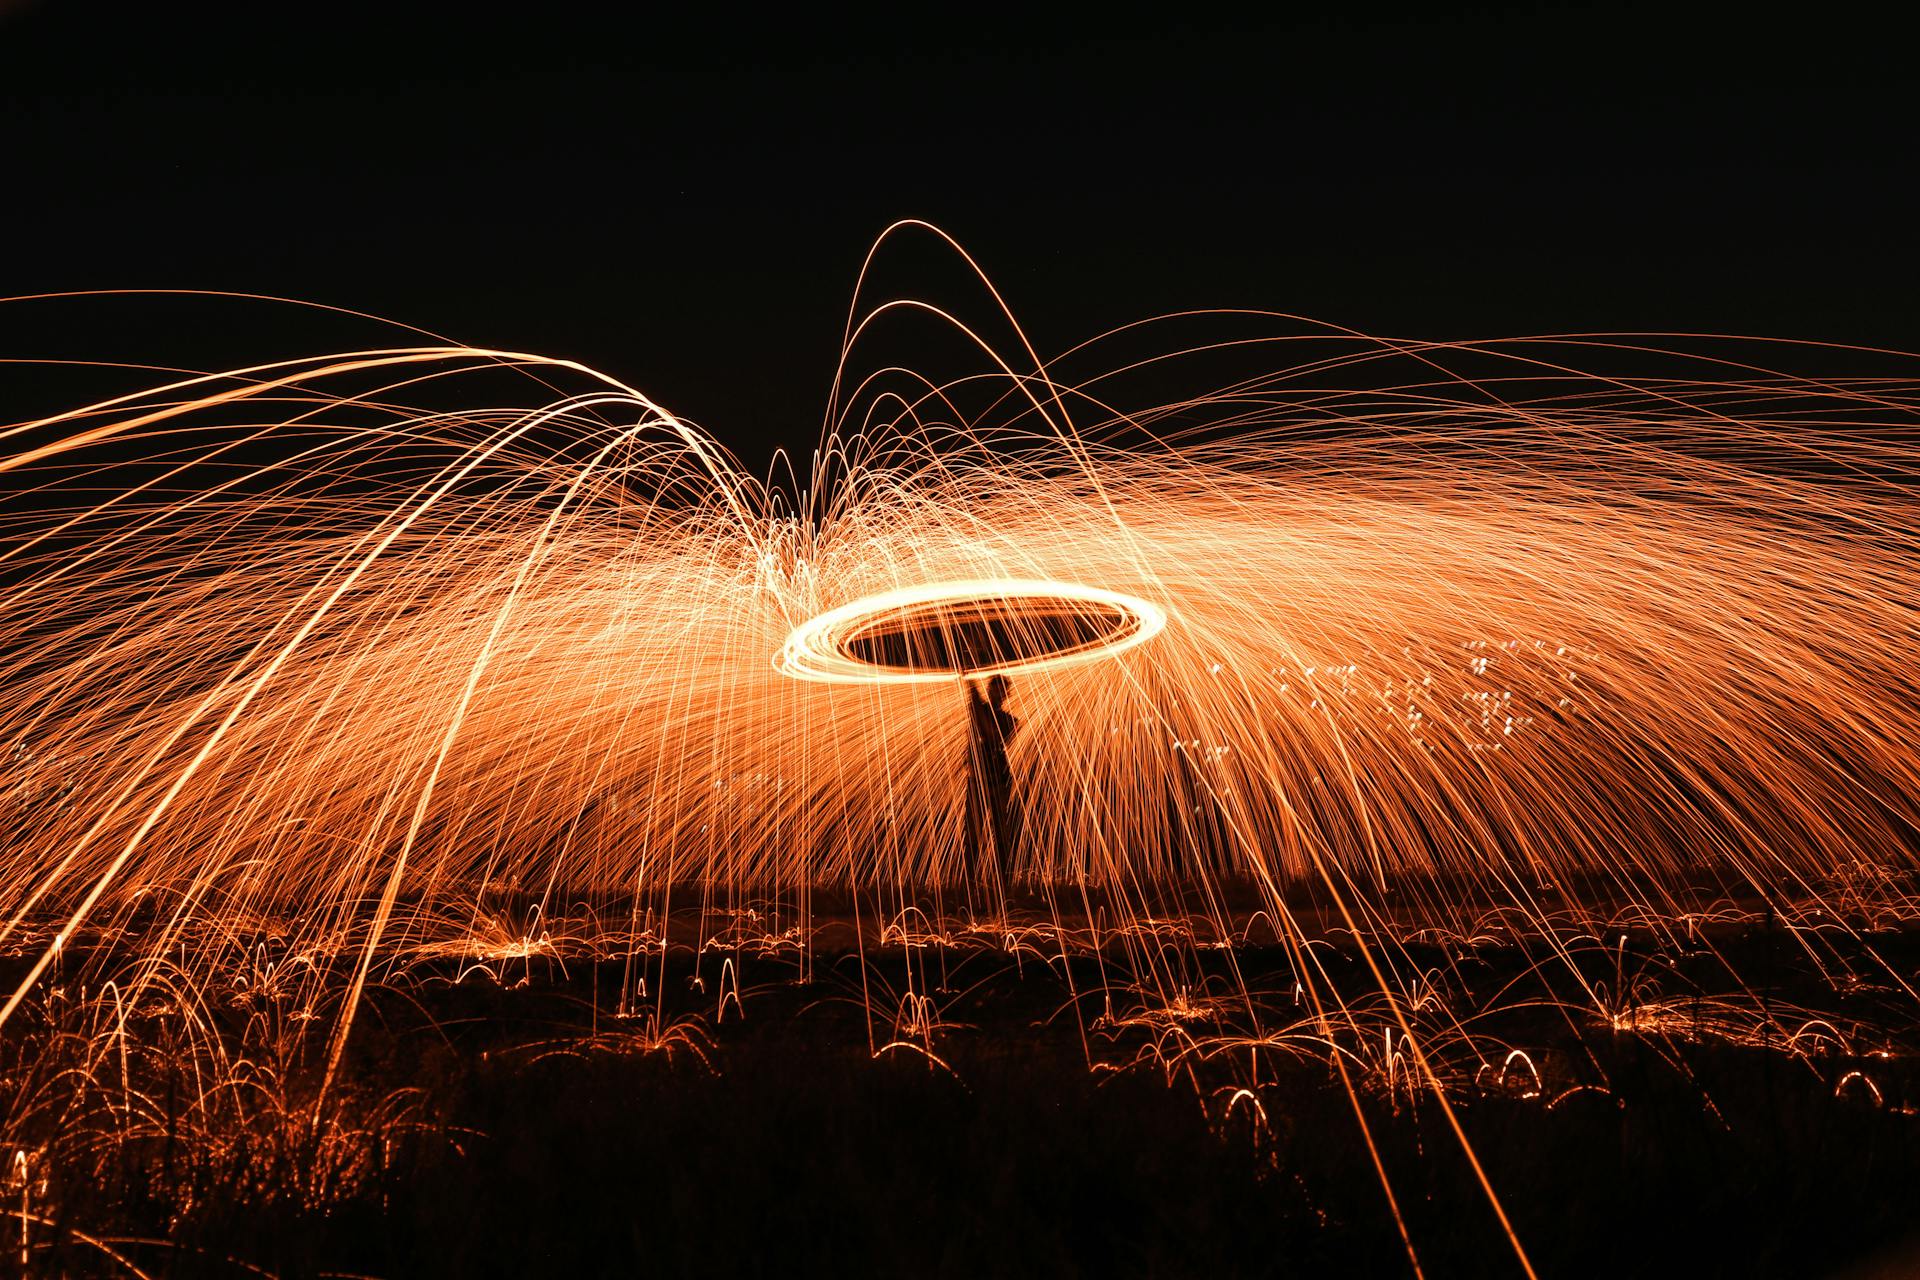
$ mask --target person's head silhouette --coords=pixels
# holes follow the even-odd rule
[[[1004,674],[994,674],[987,683],[986,692],[987,701],[998,710],[1004,702],[1010,687],[1010,682]]]

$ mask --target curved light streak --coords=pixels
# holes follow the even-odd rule
[[[865,597],[812,618],[793,630],[775,657],[775,668],[785,675],[802,680],[847,683],[937,683],[967,677],[1026,675],[1120,655],[1158,636],[1167,625],[1166,611],[1144,599],[1105,589],[1059,581],[978,579],[909,587]],[[925,663],[885,664],[860,657],[851,650],[863,636],[882,626],[950,628],[958,615],[996,614],[1018,629],[1024,613],[1038,614],[1048,605],[1087,606],[1110,612],[1099,634],[1077,641],[1038,634],[1045,622],[1037,622],[1012,638],[1013,645],[1025,651],[1001,661],[933,666]]]

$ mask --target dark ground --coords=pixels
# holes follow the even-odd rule
[[[345,1141],[367,1143],[373,1172],[326,1192],[297,1143],[237,1177],[222,1159],[130,1145],[94,1187],[56,1183],[42,1212],[95,1235],[170,1239],[129,1250],[158,1275],[241,1275],[234,1258],[284,1276],[771,1275],[849,1274],[1250,1276],[1408,1274],[1406,1258],[1345,1092],[1325,1059],[1264,1052],[1257,1096],[1268,1124],[1225,1105],[1250,1060],[1245,1048],[1167,1074],[1140,1050],[1170,1024],[1114,1026],[1098,963],[964,952],[917,952],[941,1015],[930,1044],[944,1066],[914,1047],[871,1052],[856,956],[819,954],[813,983],[794,983],[792,963],[743,949],[674,957],[650,989],[682,1029],[672,1051],[645,1051],[645,1021],[613,1017],[624,961],[535,957],[466,973],[455,962],[425,962],[378,990],[357,1024],[342,1097],[418,1089],[408,1124],[367,1120]],[[1455,1109],[1541,1276],[1902,1276],[1920,1268],[1920,1079],[1911,1038],[1877,1031],[1901,1006],[1879,983],[1840,995],[1815,981],[1782,927],[1725,927],[1712,949],[1658,953],[1646,937],[1577,953],[1590,978],[1631,992],[1615,1010],[1696,989],[1692,1013],[1645,1035],[1525,1003],[1547,987],[1524,976],[1539,952],[1519,943],[1413,947],[1458,1014],[1498,1004],[1470,1026],[1489,1044],[1524,1047],[1539,1073],[1474,1071],[1472,1053],[1430,1028]],[[1381,1055],[1357,1044],[1354,1078],[1427,1276],[1521,1274],[1432,1097],[1386,1082]],[[1294,1018],[1290,966],[1281,948],[1251,947],[1236,958],[1273,1024]],[[889,1041],[908,961],[895,947],[869,951],[866,983],[876,1046]],[[1773,1025],[1748,1044],[1706,1032],[1735,972]],[[1174,985],[1224,991],[1225,954],[1176,945],[1161,952]],[[35,1274],[86,1274],[99,1257],[73,1242],[35,1251]],[[1920,937],[1909,931],[1868,940],[1894,974],[1920,967]],[[1357,1000],[1366,986],[1352,950],[1320,954],[1336,985]],[[1140,993],[1117,984],[1125,947],[1105,954],[1114,1014],[1144,1009]],[[1182,1023],[1193,1036],[1231,1035],[1240,1019],[1226,1000],[1222,1017]],[[1804,1033],[1805,1007],[1820,1007],[1842,1044]],[[255,1011],[240,998],[227,1006],[236,1036]],[[1081,1017],[1060,977],[1070,967]]]

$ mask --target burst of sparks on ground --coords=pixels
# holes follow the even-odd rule
[[[0,430],[0,746],[12,754],[1,810],[0,939],[17,956],[0,1023],[64,1025],[90,1079],[125,1045],[124,1011],[158,1003],[183,1012],[157,1053],[207,1064],[201,1118],[252,1105],[198,1007],[249,958],[289,1037],[323,1025],[326,1095],[369,988],[432,961],[508,972],[586,949],[626,960],[613,1042],[705,1057],[710,1043],[665,1006],[668,955],[728,951],[700,980],[719,1022],[741,1011],[742,948],[810,964],[819,928],[850,904],[867,971],[905,955],[906,986],[861,989],[875,1051],[941,1055],[930,958],[981,947],[1035,960],[1111,955],[1126,977],[1069,1002],[1090,1048],[1120,1032],[1171,1079],[1219,1057],[1250,1065],[1217,1099],[1222,1116],[1259,1117],[1262,1061],[1305,1053],[1399,1089],[1555,1088],[1524,1050],[1481,1044],[1408,947],[1454,947],[1524,920],[1594,1027],[1804,1048],[1815,1014],[1693,998],[1595,968],[1625,912],[1653,950],[1712,950],[1711,911],[1775,913],[1821,973],[1914,994],[1863,939],[1914,917],[1920,538],[1914,374],[1834,379],[1769,372],[1746,345],[1578,337],[1446,344],[1378,340],[1253,316],[1185,318],[1232,332],[1068,380],[1102,344],[1043,365],[1020,340],[978,346],[984,373],[938,383],[891,367],[856,377],[864,334],[925,304],[857,305],[823,441],[810,464],[748,476],[718,441],[615,381],[560,359],[447,345],[376,349],[195,376]],[[917,662],[885,670],[914,610],[998,597],[1091,611],[1052,660],[1012,662],[1022,840],[1012,903],[960,874],[965,719],[956,681]],[[1291,989],[1267,1004],[1233,977],[1197,990],[1180,956],[1236,952],[1259,929],[1290,956]],[[1226,356],[1243,372],[1202,394],[1116,408],[1130,380]],[[1317,957],[1327,928],[1360,947],[1374,993],[1340,987]],[[539,393],[532,408],[456,407],[513,374]],[[156,1114],[129,1086],[101,1115],[131,1132]],[[51,986],[95,993],[62,1024],[44,1006]],[[10,1130],[24,1145],[40,1095],[15,1088]],[[285,1141],[312,1143],[322,1126],[289,1116]]]

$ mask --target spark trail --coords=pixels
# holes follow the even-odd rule
[[[145,958],[135,989],[179,967],[190,983],[243,920],[280,920],[292,952],[354,956],[353,991],[498,895],[667,912],[675,895],[808,904],[816,891],[858,889],[892,915],[937,898],[988,920],[1005,907],[961,875],[964,728],[952,679],[857,683],[788,678],[826,660],[809,639],[860,601],[912,602],[948,583],[988,597],[1071,583],[1123,604],[1137,640],[1093,661],[1036,663],[1018,676],[1019,890],[1128,928],[1196,902],[1230,936],[1229,901],[1252,901],[1289,936],[1305,903],[1363,933],[1458,928],[1490,906],[1542,917],[1565,903],[1626,904],[1672,927],[1715,897],[1775,904],[1831,899],[1843,880],[1856,907],[1894,906],[1915,862],[1920,550],[1914,373],[1831,379],[1769,371],[1754,352],[1818,363],[1818,347],[1583,337],[1446,344],[1388,341],[1240,313],[1132,327],[1044,364],[1019,334],[997,344],[923,303],[857,300],[826,426],[811,465],[750,476],[720,443],[634,390],[568,361],[449,345],[379,349],[189,377],[0,430],[0,743],[12,756],[0,807],[3,936],[38,957],[8,992],[4,1021],[89,930]],[[979,355],[980,373],[944,382],[858,363],[876,325],[932,315]],[[1224,358],[1240,371],[1199,391],[1164,389]],[[462,399],[516,376],[531,405]],[[1160,398],[1114,407],[1143,384]]]

